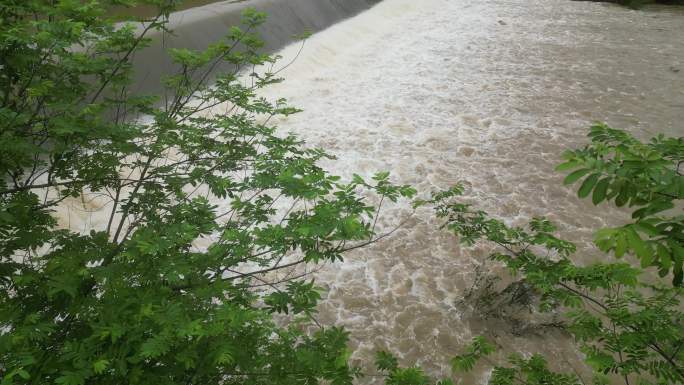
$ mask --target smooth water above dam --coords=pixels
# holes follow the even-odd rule
[[[614,127],[627,129],[643,139],[657,133],[684,136],[684,12],[677,8],[653,8],[642,12],[599,3],[556,0],[385,0],[367,11],[311,36],[302,49],[297,43],[280,51],[284,63],[297,59],[280,73],[286,80],[263,93],[270,99],[284,97],[305,111],[274,123],[284,132],[292,131],[311,146],[323,148],[338,159],[325,161],[323,167],[348,179],[355,173],[367,176],[383,170],[391,171],[393,182],[412,184],[421,194],[447,188],[461,181],[466,187],[465,201],[511,223],[522,224],[534,216],[546,216],[559,225],[561,234],[578,243],[577,260],[590,261],[599,255],[592,244],[592,232],[602,226],[622,223],[629,217],[627,211],[578,199],[572,187],[562,187],[563,175],[553,171],[564,150],[585,144],[588,127],[593,121],[605,121]],[[547,353],[559,357],[553,366],[581,371],[580,354],[572,349],[567,336],[553,327],[526,326],[523,314],[520,321],[486,319],[475,313],[466,297],[478,274],[495,266],[486,260],[492,249],[487,246],[463,247],[453,235],[439,229],[440,223],[427,208],[414,213],[409,205],[385,206],[379,225],[385,231],[405,220],[404,226],[373,246],[348,253],[345,262],[323,267],[313,275],[327,291],[317,319],[325,325],[344,325],[352,334],[356,358],[366,358],[379,348],[396,352],[404,364],[420,363],[434,375],[448,375],[448,360],[474,336],[483,334],[502,348],[501,357],[512,351]],[[62,225],[75,229],[96,227],[92,213],[83,212],[76,201],[61,208]],[[463,383],[476,383],[477,374]]]

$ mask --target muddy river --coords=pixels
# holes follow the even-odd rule
[[[635,11],[604,4],[558,0],[386,0],[369,11],[311,37],[299,58],[282,73],[287,82],[271,90],[272,96],[285,96],[305,112],[278,122],[279,126],[304,138],[310,146],[322,147],[339,158],[326,164],[327,168],[347,178],[354,172],[369,175],[378,170],[392,170],[393,181],[412,184],[423,193],[462,182],[467,186],[465,200],[513,224],[521,224],[533,216],[547,216],[558,224],[563,234],[579,244],[578,260],[589,261],[599,256],[591,242],[594,229],[627,220],[627,212],[606,206],[595,207],[587,200],[578,200],[573,189],[561,186],[563,176],[553,171],[563,150],[585,143],[589,124],[602,120],[644,138],[659,132],[682,136],[684,127],[684,10],[664,7]],[[485,245],[464,248],[453,236],[440,231],[430,210],[413,213],[407,225],[375,246],[348,254],[345,263],[326,267],[315,278],[329,290],[319,316],[324,323],[343,325],[353,333],[357,359],[368,357],[376,349],[390,349],[398,353],[406,364],[420,363],[436,375],[449,373],[448,359],[475,335],[482,334],[497,342],[503,351],[540,352],[556,358],[554,364],[566,370],[582,372],[580,355],[571,348],[569,338],[551,327],[523,330],[514,322],[482,318],[466,297],[475,282],[475,271],[498,271],[486,258],[491,249]],[[385,230],[412,213],[408,206],[386,208],[382,220]],[[299,47],[295,45],[280,52],[286,60],[294,56]],[[480,383],[474,375],[462,383]]]

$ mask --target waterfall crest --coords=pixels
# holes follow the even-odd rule
[[[225,36],[231,26],[239,25],[242,11],[248,7],[267,13],[268,18],[258,31],[265,43],[265,50],[273,52],[294,41],[296,37],[306,31],[316,32],[324,29],[339,21],[362,12],[380,0],[264,0],[236,1],[232,0],[214,3],[177,12],[170,15],[168,26],[174,34],[156,33],[149,35],[152,39],[150,46],[138,52],[133,60],[135,68],[134,91],[149,94],[161,92],[160,77],[174,73],[177,68],[171,61],[166,52],[169,48],[184,48],[196,50],[204,49],[210,44],[219,40]]]

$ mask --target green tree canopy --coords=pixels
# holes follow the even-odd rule
[[[347,333],[335,326],[307,331],[320,295],[314,284],[298,279],[296,267],[309,263],[342,260],[342,252],[374,241],[375,208],[365,202],[370,193],[388,201],[414,194],[412,187],[391,185],[386,174],[378,174],[370,184],[359,178],[347,184],[319,167],[316,162],[329,156],[319,149],[307,149],[295,136],[280,134],[269,122],[272,117],[298,112],[283,100],[271,102],[257,96],[258,90],[280,80],[272,71],[275,58],[259,53],[262,44],[254,31],[266,16],[247,10],[242,27],[229,28],[225,39],[200,52],[178,49],[169,52],[179,71],[163,80],[168,89],[167,97],[139,95],[131,92],[132,56],[148,42],[147,33],[166,29],[166,16],[173,8],[165,1],[147,1],[159,5],[159,16],[142,24],[117,24],[104,13],[109,5],[135,5],[134,1],[19,0],[0,3],[0,293],[0,376],[3,384],[275,384],[349,383],[356,372],[348,364]],[[64,201],[94,197],[105,201],[98,208],[105,221],[80,232],[59,226],[55,211]],[[284,326],[275,323],[271,314],[289,313],[295,317]],[[216,74],[215,67],[226,64],[234,70]]]
[[[574,337],[596,375],[595,384],[609,383],[607,375],[617,376],[627,384],[665,384],[684,383],[684,316],[681,310],[682,282],[682,262],[684,258],[684,217],[681,213],[681,203],[684,198],[684,138],[668,138],[661,135],[644,144],[625,131],[598,124],[590,129],[591,144],[565,154],[566,161],[557,167],[559,171],[572,171],[565,179],[566,184],[582,181],[577,193],[580,198],[591,197],[594,204],[613,201],[616,205],[633,207],[632,222],[618,228],[598,229],[594,240],[599,249],[620,259],[630,254],[641,262],[637,265],[624,261],[612,261],[610,256],[589,265],[580,265],[572,260],[577,246],[556,236],[556,227],[545,218],[533,218],[526,227],[512,227],[457,199],[462,192],[459,186],[435,195],[431,203],[435,204],[437,215],[445,220],[444,227],[459,236],[461,241],[470,244],[482,240],[494,243],[501,249],[490,257],[502,263],[534,289],[541,300],[541,311],[563,311],[567,320],[565,327]],[[549,371],[546,363],[551,357],[513,355],[508,366],[495,366],[489,383],[493,385],[514,384],[580,384],[582,380],[575,374],[560,374]],[[478,360],[492,352],[483,340],[476,340],[465,354],[454,359],[454,370],[470,370]]]

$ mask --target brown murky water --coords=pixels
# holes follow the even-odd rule
[[[595,207],[561,185],[562,175],[552,171],[564,149],[581,145],[591,122],[601,120],[645,138],[657,132],[684,136],[684,11],[677,8],[653,8],[642,13],[604,4],[558,0],[386,0],[370,10],[313,36],[296,62],[281,73],[288,81],[269,90],[266,97],[285,97],[306,111],[277,123],[286,131],[293,131],[311,145],[324,148],[340,159],[326,163],[326,167],[347,178],[354,172],[369,175],[379,170],[391,170],[395,182],[413,184],[422,194],[463,182],[467,187],[465,201],[518,225],[535,216],[546,216],[555,221],[566,236],[579,244],[578,261],[590,261],[598,256],[591,242],[592,232],[599,227],[621,223],[628,213],[608,206]],[[406,206],[384,208],[381,224],[386,230],[410,215],[408,223],[391,237],[368,248],[350,253],[344,263],[328,266],[315,275],[328,292],[320,311],[320,322],[346,326],[352,333],[356,359],[368,358],[376,349],[389,349],[399,354],[405,364],[421,363],[434,375],[449,375],[448,359],[459,351],[473,336],[483,334],[498,343],[503,351],[539,352],[555,357],[554,366],[582,371],[580,354],[573,350],[568,337],[553,328],[525,330],[508,321],[483,319],[464,298],[482,267],[491,249],[486,246],[462,247],[453,236],[440,231],[430,210],[414,213]],[[97,219],[74,206],[62,207],[62,223],[76,230],[96,226]],[[463,384],[486,383],[480,373],[462,380]],[[294,57],[299,46],[283,49],[284,62]]]
[[[684,136],[684,11],[674,8],[654,8],[642,13],[604,4],[558,0],[444,0],[416,1],[388,0],[365,13],[312,37],[298,61],[282,74],[288,80],[272,94],[286,96],[305,112],[280,122],[280,126],[339,156],[326,166],[346,177],[353,172],[371,174],[376,170],[391,170],[396,182],[413,184],[421,192],[442,189],[462,180],[467,185],[467,200],[495,215],[520,225],[533,216],[548,216],[560,226],[561,232],[579,244],[578,259],[588,261],[598,256],[592,244],[592,231],[602,226],[619,223],[629,217],[623,211],[577,199],[573,189],[562,187],[562,175],[552,171],[564,149],[584,144],[588,126],[598,119],[645,137],[658,132]],[[510,322],[482,319],[462,297],[473,284],[475,267],[482,264],[490,249],[485,246],[462,248],[452,236],[439,231],[430,211],[417,212],[403,229],[373,247],[348,255],[346,261],[318,273],[317,278],[329,291],[319,317],[326,323],[346,326],[355,338],[356,358],[368,357],[376,348],[396,350],[407,364],[420,363],[436,374],[448,375],[448,359],[475,335],[483,334],[496,341],[505,351],[540,352],[555,358],[555,366],[581,371],[580,357],[566,336],[552,329],[521,330]],[[389,228],[411,212],[407,206],[386,210],[383,225]],[[463,383],[479,383],[478,375],[463,379]],[[287,60],[296,47],[282,51]]]

